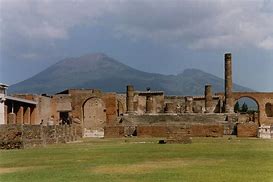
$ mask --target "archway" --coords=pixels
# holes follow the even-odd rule
[[[241,117],[239,117],[239,122],[250,122],[250,121],[259,123],[259,104],[254,98],[246,96],[243,96],[241,97],[235,101],[234,110],[235,113],[240,113]]]
[[[102,99],[98,98],[90,98],[86,100],[83,105],[83,118],[84,136],[87,137],[102,137],[104,134],[104,127],[106,120],[106,113],[105,104]]]

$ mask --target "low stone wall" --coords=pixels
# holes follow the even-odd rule
[[[25,148],[37,146],[43,146],[48,144],[59,143],[64,143],[77,140],[77,139],[82,137],[81,129],[80,126],[68,125],[41,126],[39,125],[18,125],[12,124],[14,125],[0,125],[0,148],[3,149]]]
[[[236,115],[235,114],[217,113],[205,113],[201,114],[193,113],[185,113],[181,114],[177,114],[175,115],[169,114],[149,115],[148,114],[142,115],[126,115],[121,118],[122,124],[129,124],[134,123],[135,125],[139,125],[164,124],[168,123],[168,124],[172,125],[176,125],[182,123],[193,123],[197,124],[216,123],[226,123],[228,119],[235,119]]]
[[[136,132],[135,132],[137,137],[166,137],[175,138],[178,136],[200,137],[222,137],[224,133],[224,126],[221,124],[186,124],[184,125],[139,125],[134,128],[136,128]],[[119,137],[127,136],[126,131],[126,127],[122,126],[112,126],[110,127],[106,127],[105,130],[105,135],[104,135],[106,138]]]
[[[238,123],[237,126],[237,136],[240,137],[257,137],[258,129],[258,125],[254,123]]]

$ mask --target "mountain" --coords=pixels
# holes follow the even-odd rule
[[[171,95],[203,95],[205,84],[212,84],[214,92],[222,92],[224,89],[224,80],[211,74],[195,69],[186,69],[183,73],[176,75],[165,75],[145,72],[137,70],[121,63],[111,58],[104,54],[98,53],[94,54],[85,55],[78,58],[67,58],[53,65],[34,76],[26,80],[13,85],[9,87],[9,93],[47,93],[51,94],[59,92],[69,88],[97,88],[104,91],[125,92],[126,84],[133,84],[137,90],[145,90],[148,86],[153,90],[160,90],[165,91],[166,94]],[[239,91],[248,91],[251,89],[234,84],[234,90]]]

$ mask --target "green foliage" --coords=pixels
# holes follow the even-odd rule
[[[44,148],[36,148],[21,150],[0,151],[0,181],[11,182],[60,182],[58,181],[72,182],[76,181],[87,182],[91,181],[102,182],[128,181],[133,182],[170,181],[170,182],[193,181],[207,181],[211,182],[228,181],[236,182],[239,181],[246,181],[250,182],[263,181],[273,181],[273,158],[272,154],[273,142],[269,140],[237,138],[227,139],[229,138],[193,138],[193,144],[157,144],[157,139],[132,139],[88,139],[81,143],[65,144],[52,145]]]
[[[246,103],[244,102],[241,109],[241,112],[247,112],[248,111],[248,107]]]
[[[234,112],[237,113],[240,111],[240,106],[238,101],[237,101],[234,107]]]

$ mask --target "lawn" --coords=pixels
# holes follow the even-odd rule
[[[142,139],[131,138],[129,139],[86,139],[82,142],[76,143],[52,145],[45,147],[35,148],[20,150],[4,150],[0,151],[0,182],[26,182],[37,181],[41,182],[62,181],[67,182],[74,181],[103,182],[112,181],[135,182],[169,181],[173,182],[178,181],[192,181],[219,182],[223,181],[230,182],[234,181],[243,182],[254,182],[258,181],[263,182],[273,182],[273,140],[235,138],[231,139],[225,138],[194,138],[192,144],[157,144],[157,139]]]

